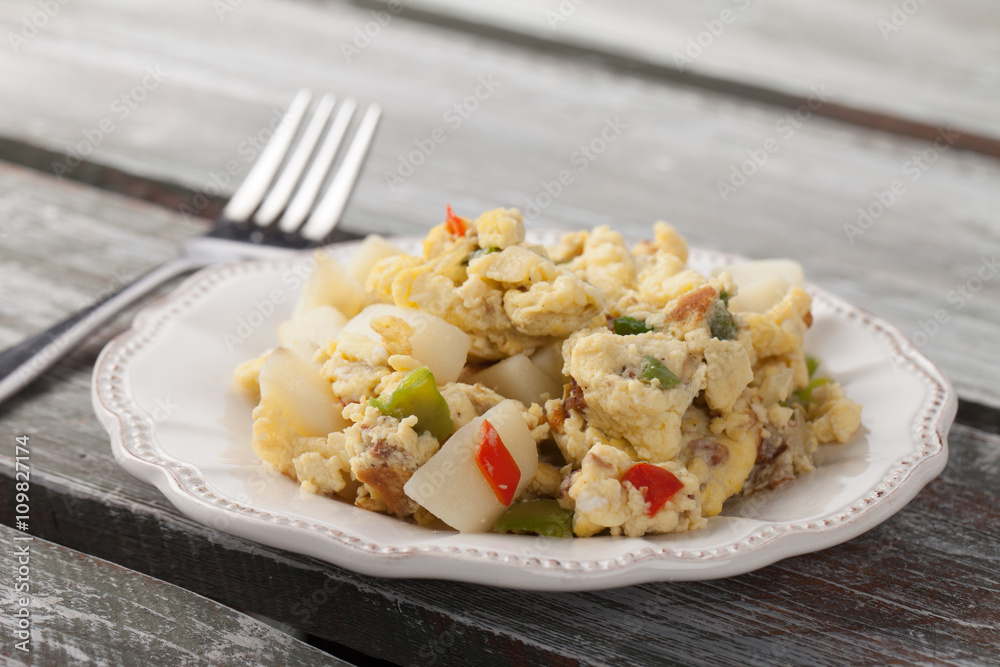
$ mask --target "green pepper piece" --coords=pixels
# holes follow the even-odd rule
[[[733,317],[726,306],[725,302],[720,300],[712,310],[709,319],[709,325],[712,337],[722,340],[733,340],[737,338],[738,330],[737,326]]]
[[[438,391],[434,377],[427,367],[420,367],[408,373],[390,395],[384,392],[379,396],[369,400],[370,405],[379,409],[382,414],[400,419],[413,415],[418,417],[417,430],[429,432],[442,443],[454,430],[454,426],[447,403]]]
[[[467,264],[471,263],[474,260],[486,255],[498,252],[501,248],[492,246],[485,249],[481,248],[474,251],[469,254],[464,263]]]
[[[500,517],[494,525],[494,532],[501,533],[507,532],[526,533],[533,533],[547,537],[572,537],[572,522],[573,512],[560,507],[558,501],[550,499],[542,499],[521,502],[511,505]]]
[[[613,319],[613,332],[619,335],[634,335],[654,331],[644,321],[630,316],[621,316]]]
[[[805,360],[807,367],[809,377],[812,378],[821,363],[820,360],[815,357],[806,354]]]
[[[638,378],[642,381],[650,383],[654,380],[658,380],[661,388],[666,389],[672,388],[682,383],[681,379],[676,375],[659,360],[652,356],[645,356],[643,368]]]
[[[832,381],[828,378],[817,378],[810,381],[806,388],[793,392],[794,399],[801,404],[807,411],[814,401],[812,397],[812,391],[818,387],[827,384]]]

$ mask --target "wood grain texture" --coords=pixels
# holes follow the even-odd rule
[[[543,204],[531,223],[576,227],[607,223],[629,234],[644,234],[655,219],[668,218],[695,244],[760,257],[782,255],[802,260],[812,281],[900,326],[948,374],[964,398],[1000,406],[1000,354],[992,343],[1000,312],[1000,279],[979,283],[976,276],[1000,246],[1000,164],[995,160],[955,150],[937,151],[925,141],[904,140],[813,117],[788,135],[788,111],[605,71],[582,62],[522,50],[395,17],[349,62],[340,50],[374,19],[371,12],[342,4],[264,1],[241,4],[221,22],[209,6],[195,0],[155,0],[138,9],[120,0],[97,0],[66,9],[16,55],[0,52],[0,74],[9,85],[0,90],[0,134],[58,151],[73,150],[108,117],[116,123],[87,158],[135,175],[213,192],[230,162],[236,174],[220,190],[230,193],[252,161],[252,145],[300,85],[358,95],[362,102],[380,100],[387,113],[344,226],[384,232],[419,232],[439,221],[446,201],[468,215],[499,205]],[[160,66],[169,75],[123,120],[110,106],[140,82],[145,68]],[[723,202],[718,187],[772,139],[779,149]],[[858,227],[859,209],[878,210],[895,180],[904,190],[883,213]],[[384,176],[412,159],[423,162],[402,184],[390,189]],[[0,6],[0,30],[12,28],[29,3]],[[599,136],[616,117],[627,126],[613,142],[601,147]],[[482,76],[501,84],[485,100],[473,99]],[[550,204],[548,192],[563,170],[574,178]],[[479,106],[465,118],[445,114],[468,98]],[[588,162],[576,151],[593,140],[604,151]],[[971,282],[980,289],[964,298],[956,291]],[[933,162],[924,170],[913,163],[925,152]],[[417,151],[429,141],[436,147],[428,158]],[[437,127],[444,133],[444,144],[429,139]],[[935,328],[935,313],[946,322]]]
[[[418,232],[439,221],[445,201],[468,215],[499,204],[527,206],[568,169],[574,180],[534,217],[540,223],[576,226],[606,223],[634,235],[665,216],[697,245],[761,256],[784,255],[803,260],[813,281],[917,334],[940,309],[946,317],[922,346],[954,380],[962,396],[1000,406],[995,328],[1000,318],[1000,281],[990,278],[961,301],[948,299],[957,286],[967,286],[1000,244],[1000,166],[995,160],[954,150],[932,152],[934,163],[913,181],[907,165],[930,146],[812,117],[786,138],[778,128],[788,111],[618,72],[395,17],[349,63],[341,50],[376,19],[366,10],[338,3],[280,2],[229,3],[235,10],[219,17],[210,2],[156,0],[138,5],[119,0],[69,4],[17,53],[0,51],[0,130],[17,148],[36,143],[43,151],[72,152],[89,140],[89,160],[135,180],[177,185],[180,192],[231,191],[252,160],[248,147],[301,84],[384,102],[387,117],[349,212],[349,225],[382,232]],[[646,585],[596,593],[539,594],[444,582],[375,579],[229,536],[183,517],[155,490],[121,471],[89,406],[90,372],[102,344],[126,323],[122,318],[0,411],[0,438],[30,435],[32,446],[32,530],[42,537],[400,664],[921,664],[988,665],[1000,651],[1000,544],[997,537],[1000,446],[993,408],[962,405],[968,419],[952,431],[950,467],[899,514],[857,540],[734,578],[712,582]],[[0,345],[8,344],[81,306],[129,275],[148,269],[205,226],[172,211],[0,164]],[[771,138],[780,147],[724,202],[716,185]],[[852,243],[844,230],[898,178],[906,191]],[[447,139],[395,190],[384,178],[441,127]],[[159,66],[167,74],[123,119],[112,105]],[[572,156],[619,118],[627,127],[582,169]],[[501,84],[454,128],[447,110],[475,93],[484,78]],[[11,523],[13,459],[0,456],[0,522]],[[21,0],[0,6],[0,32],[15,30],[35,4]],[[851,99],[853,87],[831,85],[834,98]],[[214,184],[232,160],[236,173],[226,184]],[[115,128],[91,140],[106,118]]]
[[[841,90],[840,107],[829,114],[871,126],[912,131],[914,124],[930,127],[950,124],[988,140],[993,156],[1000,143],[1000,9],[986,0],[952,0],[928,4],[854,0],[833,5],[816,0],[795,2],[780,0],[717,0],[694,3],[664,3],[651,0],[627,0],[615,3],[517,0],[501,3],[480,3],[463,0],[409,0],[403,15],[509,39],[560,48],[582,57],[600,57],[613,66],[645,72],[671,80],[764,99],[777,99],[776,94],[805,99],[813,86],[826,85]],[[382,0],[354,0],[361,6],[387,6]]]
[[[0,435],[9,442],[16,435],[30,435],[32,446],[32,531],[39,536],[188,589],[244,611],[261,614],[399,664],[689,664],[698,665],[887,663],[894,660],[911,663],[968,665],[988,663],[1000,649],[1000,543],[997,538],[1000,436],[972,426],[956,426],[951,437],[952,458],[946,473],[927,487],[910,506],[876,529],[842,546],[784,561],[754,573],[715,582],[645,585],[595,593],[554,594],[499,590],[459,583],[377,579],[358,575],[318,561],[238,539],[180,515],[157,490],[129,476],[113,461],[108,440],[89,407],[90,372],[98,351],[120,323],[77,352],[0,412]],[[58,284],[41,282],[44,273],[56,266],[81,295],[102,289],[115,265],[100,261],[104,255],[137,270],[170,251],[168,245],[190,231],[167,224],[170,212],[68,183],[56,189],[47,177],[0,166],[7,202],[15,191],[31,205],[19,210],[25,215],[51,207],[47,214],[31,217],[33,233],[43,234],[59,220],[76,220],[75,253],[32,250],[24,237],[15,234],[4,244],[5,259],[31,251],[15,291],[4,293],[3,335],[10,338],[54,313],[27,304],[45,301],[43,290],[59,290]],[[0,522],[12,522],[12,456],[0,457]],[[39,237],[33,243],[60,249],[57,236],[50,243]],[[125,255],[128,248],[143,248],[144,257]],[[30,323],[10,316],[22,308]]]
[[[997,558],[997,494],[949,481],[949,477],[967,478],[960,467],[952,467],[944,478],[931,483],[910,506],[878,528],[846,544],[819,553],[789,559],[758,572],[716,582],[645,585],[595,593],[557,594],[505,591],[448,582],[393,581],[363,577],[314,560],[234,539],[190,522],[158,502],[136,502],[120,494],[97,493],[79,480],[38,473],[32,501],[40,515],[33,529],[46,538],[79,545],[81,549],[248,610],[258,611],[317,634],[402,664],[646,664],[674,659],[679,664],[744,664],[750,655],[760,664],[871,664],[897,660],[912,664],[986,664],[1000,647]],[[970,445],[959,429],[951,442],[961,459],[976,465],[980,455],[994,460],[1000,438],[979,433],[970,440],[988,441],[988,446]]]
[[[15,617],[6,612],[0,619],[0,628],[4,634],[2,655],[17,663],[29,665],[130,665],[149,664],[172,665],[350,665],[261,622],[191,592],[109,562],[36,538],[29,542],[14,540],[25,533],[0,525],[0,541],[9,555],[17,548],[27,549],[28,573],[24,578],[31,589],[27,592],[15,591],[15,567],[0,568],[0,585],[5,606],[11,610],[23,607],[16,598],[25,596],[30,614],[30,637],[24,651],[15,647]]]
[[[530,208],[565,169],[575,178],[535,219],[541,223],[571,226],[608,224],[641,235],[654,219],[671,219],[693,243],[759,257],[783,255],[802,260],[812,281],[891,321],[919,340],[966,398],[1000,406],[1000,357],[992,343],[994,322],[1000,321],[1000,280],[977,283],[976,275],[1000,245],[1000,165],[994,160],[955,151],[936,152],[927,142],[899,140],[814,117],[785,138],[787,112],[592,69],[585,64],[533,54],[395,18],[349,64],[339,49],[372,19],[369,12],[342,5],[263,2],[241,5],[223,21],[195,1],[148,3],[141,12],[122,10],[120,0],[105,0],[67,9],[17,55],[0,54],[0,74],[11,84],[0,92],[6,113],[0,120],[0,132],[63,151],[111,117],[116,127],[94,147],[91,158],[137,174],[216,193],[214,182],[234,161],[237,173],[222,190],[229,193],[252,160],[250,140],[259,136],[301,83],[384,102],[388,113],[344,226],[387,232],[419,231],[438,221],[445,201],[471,214],[499,204]],[[139,83],[147,66],[170,73],[124,121],[112,111],[113,100]],[[772,138],[780,149],[723,202],[717,186]],[[439,127],[447,138],[395,191],[386,184],[384,174],[398,168]],[[583,170],[571,160],[580,146],[595,140],[615,117],[629,127]],[[450,107],[473,94],[483,76],[502,84],[454,129],[444,118]],[[859,227],[859,208],[877,212],[894,180],[905,189],[884,213]],[[0,8],[0,27],[10,27],[18,15],[17,5]],[[935,161],[923,170],[912,161],[925,152]],[[965,298],[956,291],[971,281],[981,289]],[[935,313],[947,321],[934,329]]]

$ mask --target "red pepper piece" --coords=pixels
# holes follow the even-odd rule
[[[676,476],[669,471],[648,463],[637,463],[622,476],[621,482],[628,482],[641,491],[645,499],[649,504],[648,516],[653,517],[684,485]]]
[[[469,227],[468,222],[463,218],[455,215],[450,204],[448,204],[447,207],[446,229],[452,236],[463,237],[466,235]]]
[[[475,453],[476,462],[483,475],[494,491],[499,501],[505,506],[509,506],[513,499],[521,477],[521,472],[511,454],[504,444],[494,426],[489,422],[484,420],[480,430],[480,440]]]

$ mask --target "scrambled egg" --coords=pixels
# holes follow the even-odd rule
[[[364,485],[364,490],[368,495],[380,498],[391,512],[399,516],[407,516],[416,512],[417,506],[403,491],[403,486],[415,470],[428,460],[440,447],[438,440],[428,432],[418,433],[415,428],[418,420],[414,415],[401,419],[384,415],[375,407],[362,403],[354,403],[345,408],[345,414],[355,423],[344,432],[346,436],[346,447],[352,475]]]
[[[526,243],[523,216],[516,209],[495,209],[473,221],[453,215],[429,232],[420,257],[397,254],[377,261],[368,274],[363,300],[423,310],[462,330],[471,341],[466,368],[456,382],[438,383],[437,390],[456,431],[506,399],[486,386],[462,381],[487,365],[514,355],[562,348],[563,369],[539,362],[537,367],[563,386],[563,398],[518,407],[542,457],[522,499],[553,498],[572,515],[572,531],[581,538],[601,533],[632,536],[697,529],[722,511],[728,497],[776,488],[813,469],[813,456],[820,443],[846,443],[860,426],[861,408],[833,381],[811,379],[803,342],[812,320],[809,293],[793,286],[765,312],[729,312],[727,300],[739,291],[728,272],[709,278],[687,267],[688,246],[670,225],[656,222],[653,239],[630,248],[620,234],[606,227],[566,234],[548,249]],[[321,438],[302,435],[279,400],[260,400],[259,375],[271,351],[236,368],[235,382],[256,400],[253,447],[259,457],[312,493],[350,498],[359,506],[430,524],[436,518],[405,493],[404,484],[448,441],[418,427],[418,416],[384,414],[371,399],[391,393],[420,362],[412,357],[412,327],[391,315],[370,321],[381,342],[347,331],[326,342],[312,360],[346,426]],[[622,479],[639,462],[652,464],[676,480],[678,490],[654,513],[645,489]],[[615,329],[625,320],[631,330]]]
[[[350,472],[350,455],[347,450],[345,433],[334,432],[325,437],[310,437],[301,435],[288,420],[282,408],[273,401],[265,399],[255,408],[252,445],[258,457],[277,468],[279,472],[302,482],[305,489],[310,492],[331,495],[341,492],[347,485],[345,474]]]
[[[516,210],[499,209],[481,215],[468,234],[457,239],[450,238],[443,225],[432,230],[424,244],[424,261],[398,256],[376,264],[368,278],[367,287],[376,299],[407,307],[415,307],[440,317],[468,333],[472,339],[471,357],[481,360],[496,360],[540,347],[554,336],[565,336],[586,326],[602,312],[604,301],[601,291],[573,273],[560,268],[542,250],[526,245],[522,215]]]
[[[676,476],[684,486],[653,515],[649,515],[650,505],[641,490],[620,478],[636,463],[629,455],[619,449],[606,445],[594,445],[584,458],[580,469],[570,474],[563,483],[560,505],[573,511],[573,531],[579,537],[588,537],[609,528],[612,535],[640,536],[649,533],[671,533],[702,527],[705,522],[701,515],[701,508],[696,496],[699,482],[696,477],[677,462],[669,461],[657,465]]]
[[[582,390],[588,422],[608,436],[628,441],[643,461],[666,461],[675,457],[680,447],[680,428],[681,418],[696,396],[706,388],[708,375],[705,361],[690,353],[686,342],[655,333],[621,336],[605,329],[579,331],[568,339],[563,347],[564,373],[575,380]],[[680,379],[680,384],[671,388],[661,387],[659,382],[645,382],[637,379],[648,356],[657,358]]]

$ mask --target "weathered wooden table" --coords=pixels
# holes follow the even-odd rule
[[[1000,8],[983,0],[912,2],[721,0],[675,6],[646,1],[521,0],[482,7],[457,0],[340,3],[297,0],[189,0],[38,2],[20,0],[1,4],[0,103],[0,346],[12,345],[175,254],[181,241],[203,231],[250,165],[263,131],[300,85],[383,103],[387,115],[343,226],[357,232],[418,233],[438,221],[445,201],[470,212],[505,204],[531,210],[542,223],[573,226],[607,224],[638,234],[659,217],[672,221],[695,245],[757,256],[790,256],[806,264],[811,281],[898,325],[947,373],[961,398],[948,469],[895,517],[854,541],[731,579],[687,584],[652,584],[594,593],[541,594],[435,581],[375,579],[229,536],[185,518],[154,489],[120,470],[88,400],[92,365],[103,344],[128,324],[124,316],[0,411],[2,523],[14,527],[16,438],[30,443],[30,524],[28,533],[2,527],[3,655],[26,663],[173,664],[308,664],[335,661],[316,646],[355,663],[374,657],[398,664],[1000,664],[1000,279]],[[30,579],[30,653],[18,648],[18,576]],[[621,128],[592,159],[579,154],[610,122]],[[552,183],[567,168],[574,181],[552,197]],[[296,639],[245,614],[265,616]]]

